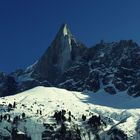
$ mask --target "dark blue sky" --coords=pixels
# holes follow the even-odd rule
[[[24,68],[29,65],[35,62],[44,52],[50,44],[54,38],[57,31],[60,25],[65,22],[69,25],[71,31],[76,38],[84,43],[88,46],[91,46],[96,43],[103,39],[107,41],[113,41],[123,39],[133,39],[139,43],[140,43],[140,0],[37,0],[0,0],[0,71],[8,72],[13,71],[18,68]]]

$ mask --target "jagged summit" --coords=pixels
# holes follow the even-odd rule
[[[65,36],[68,35],[72,36],[72,35],[69,29],[67,24],[65,23],[63,24],[62,24],[59,30],[58,34],[60,35],[60,34]]]
[[[74,39],[67,25],[68,24],[63,24],[60,28],[55,38],[52,42],[51,44],[43,55],[38,61],[35,65],[32,75],[39,75],[39,78],[44,80],[45,79],[52,83],[55,83],[58,78],[59,77],[63,74],[65,70],[69,68],[73,62],[78,60],[80,57],[82,52],[85,47],[81,46],[81,44],[77,43],[76,39]]]
[[[53,43],[63,41],[63,43],[65,39],[66,41],[67,42],[70,44],[71,44],[71,40],[74,39],[74,38],[70,30],[71,29],[69,29],[67,24],[62,24],[59,29],[51,45],[52,47]]]
[[[66,48],[70,50],[71,52],[72,48],[71,43],[72,43],[73,37],[69,29],[67,24],[62,24],[59,29],[57,33],[55,38],[50,46],[51,47],[61,47],[62,50],[66,49]]]

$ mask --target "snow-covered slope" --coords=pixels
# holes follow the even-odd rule
[[[42,140],[42,135],[48,129],[44,124],[53,126],[53,131],[59,131],[63,122],[57,124],[53,114],[57,111],[65,110],[66,112],[65,116],[67,120],[63,123],[70,129],[75,129],[76,126],[80,131],[81,139],[91,140],[96,138],[94,130],[88,123],[91,116],[96,115],[100,115],[102,121],[107,125],[101,125],[97,132],[101,140],[102,139],[109,140],[113,134],[118,135],[111,131],[115,128],[122,130],[123,134],[127,134],[128,139],[133,140],[140,140],[139,132],[140,128],[139,124],[140,112],[140,98],[133,98],[124,93],[120,93],[116,95],[110,95],[106,93],[101,93],[104,91],[99,91],[99,93],[95,93],[85,92],[85,93],[70,91],[65,90],[51,87],[37,87],[27,91],[11,96],[0,98],[0,113],[3,117],[6,114],[11,116],[9,121],[3,118],[0,124],[1,131],[0,135],[8,135],[13,127],[13,125],[18,128],[18,133],[27,133],[28,137],[30,135],[32,140]],[[13,124],[13,120],[16,116],[20,116],[20,118],[16,124]],[[14,108],[8,107],[9,105],[14,103],[15,101],[16,105]],[[86,121],[82,121],[82,117],[83,113],[86,117]],[[69,111],[71,112],[71,119],[69,122],[68,119],[70,114]],[[120,123],[120,124],[115,127],[116,123]],[[22,116],[22,113],[25,113],[25,116]]]

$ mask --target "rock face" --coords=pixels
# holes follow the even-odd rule
[[[3,96],[15,94],[17,91],[17,84],[15,80],[12,76],[7,75],[3,73],[0,73],[0,96]]]
[[[64,88],[71,90],[79,91],[88,90],[96,92],[102,89],[109,94],[117,94],[117,92],[121,92],[125,91],[131,96],[136,96],[134,97],[140,96],[140,51],[140,47],[136,43],[131,40],[122,40],[119,42],[106,43],[102,41],[94,46],[90,48],[85,47],[82,43],[77,42],[71,33],[66,24],[63,24],[59,30],[55,38],[44,54],[42,56],[36,63],[29,67],[25,70],[18,70],[6,76],[12,78],[12,84],[9,84],[9,80],[0,75],[0,82],[1,87],[0,90],[1,96],[17,92],[18,91],[23,91],[34,87],[39,85],[48,86],[54,86]],[[11,87],[15,88],[11,90]],[[6,91],[5,93],[5,89],[9,89]],[[14,84],[14,86],[10,85]]]
[[[70,90],[79,90],[81,91],[86,89],[89,90],[96,92],[100,89],[104,88],[106,92],[113,94],[117,93],[117,91],[127,91],[129,95],[135,96],[139,96],[140,95],[139,91],[139,78],[140,48],[138,45],[131,40],[125,41],[126,40],[114,43],[104,43],[102,42],[86,50],[86,51],[81,58],[81,60],[75,64],[68,70],[63,74],[63,77],[61,82],[64,82],[58,85],[61,87],[67,88]],[[81,71],[82,75],[79,74]]]
[[[70,32],[66,24],[62,25],[54,40],[50,46],[44,54],[39,60],[35,66],[34,69],[33,75],[39,75],[39,79],[41,80],[45,80],[47,79],[50,83],[55,84],[56,84],[57,79],[64,73],[64,71],[68,69],[74,61],[78,60],[83,52],[84,48],[85,49],[82,45],[77,43]]]

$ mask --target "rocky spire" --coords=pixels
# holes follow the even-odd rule
[[[81,49],[76,41],[73,37],[67,25],[68,24],[62,24],[62,25],[59,30],[55,38],[47,50],[39,60],[37,63],[35,68],[34,71],[36,74],[37,75],[43,79],[47,79],[49,82],[54,83],[55,80],[64,73],[64,71],[68,69],[72,63],[74,60],[75,62],[76,57],[80,55]]]
[[[57,35],[62,36],[66,36],[67,35],[72,37],[72,35],[69,29],[67,24],[62,24],[59,30]]]

